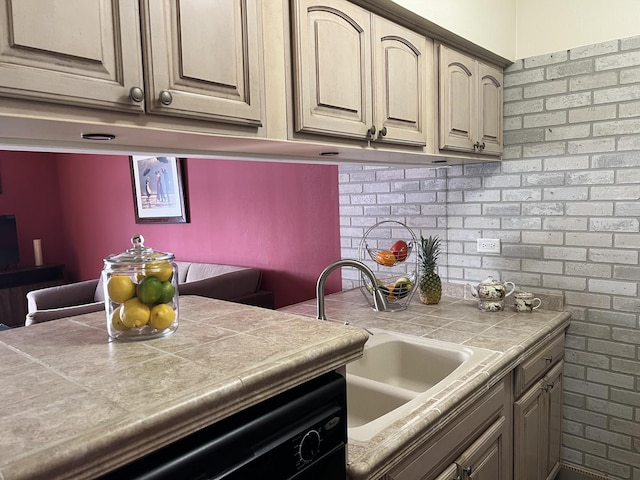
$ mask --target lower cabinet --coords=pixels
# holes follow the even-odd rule
[[[455,462],[460,474],[457,478],[463,479],[486,480],[508,480],[512,477],[509,475],[511,459],[506,453],[511,451],[505,447],[511,443],[510,424],[504,415],[497,419]]]
[[[555,478],[560,466],[561,428],[562,388],[562,379],[563,361],[559,361],[548,373],[521,396],[514,404],[514,466],[515,478],[525,480],[550,480]]]
[[[511,412],[512,392],[511,388],[512,376],[508,375],[459,416],[448,428],[427,442],[385,476],[383,480],[510,480],[512,476],[512,433]]]
[[[562,401],[562,380],[565,333],[564,330],[543,343],[524,361],[515,368],[514,395],[514,478],[525,480],[553,480],[558,473],[560,466]]]
[[[510,480],[508,474],[509,468],[504,465],[510,460],[505,454],[504,450],[510,439],[508,424],[504,416],[498,420],[452,464],[447,467],[444,472],[438,475],[435,480]]]
[[[381,480],[554,480],[560,468],[562,401],[562,378],[565,335],[564,329],[540,344],[509,374],[450,422],[449,426],[418,447],[406,458],[392,468]]]

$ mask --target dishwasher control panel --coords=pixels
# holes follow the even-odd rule
[[[305,428],[298,434],[291,439],[291,444],[296,462],[296,469],[303,469],[306,465],[344,445],[344,431],[346,419],[344,416],[344,410],[336,406],[329,411],[323,418],[317,420],[311,425]]]

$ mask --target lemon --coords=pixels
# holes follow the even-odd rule
[[[133,282],[130,277],[122,275],[112,275],[107,282],[107,291],[111,300],[117,303],[123,303],[135,296],[136,290],[135,284]]]
[[[166,281],[161,283],[161,295],[157,303],[168,303],[172,301],[175,293],[175,287],[170,281]]]
[[[146,277],[152,277],[156,278],[162,282],[170,280],[173,274],[173,267],[169,261],[156,261],[150,262],[144,266],[142,273],[138,274],[138,281],[140,281]]]
[[[111,318],[111,325],[115,330],[119,331],[123,331],[128,330],[128,327],[122,323],[121,317],[121,313],[122,305],[119,305],[113,312]]]
[[[150,325],[154,328],[160,330],[166,329],[171,326],[174,321],[176,316],[175,312],[172,307],[166,304],[158,304],[151,309],[150,318]]]
[[[141,327],[147,324],[150,318],[150,308],[139,300],[140,299],[134,297],[128,300],[120,307],[121,311],[120,315],[122,324],[128,328],[136,328]]]
[[[138,285],[136,291],[138,299],[143,303],[148,305],[152,305],[156,303],[160,298],[162,294],[162,282],[158,279],[154,277],[145,277]]]

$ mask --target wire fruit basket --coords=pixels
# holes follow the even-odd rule
[[[419,270],[417,255],[413,251],[417,241],[414,232],[403,223],[393,220],[386,220],[377,223],[367,230],[360,242],[359,249],[359,260],[369,264],[376,275],[376,285],[373,285],[368,277],[362,274],[360,276],[360,289],[370,305],[373,309],[373,295],[374,289],[379,289],[387,300],[387,311],[398,311],[406,309],[415,293],[418,280]],[[370,246],[369,242],[373,243],[372,237],[376,238],[377,230],[391,229],[394,239],[387,241],[375,240],[376,246]],[[395,229],[400,229],[402,233],[398,234]],[[385,234],[377,236],[379,238]]]

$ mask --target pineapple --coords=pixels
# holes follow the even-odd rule
[[[421,302],[425,304],[435,304],[439,303],[442,293],[442,289],[441,280],[437,272],[436,267],[441,245],[440,240],[437,236],[434,237],[430,236],[426,239],[421,236],[421,243],[418,253],[420,264],[419,293]]]

